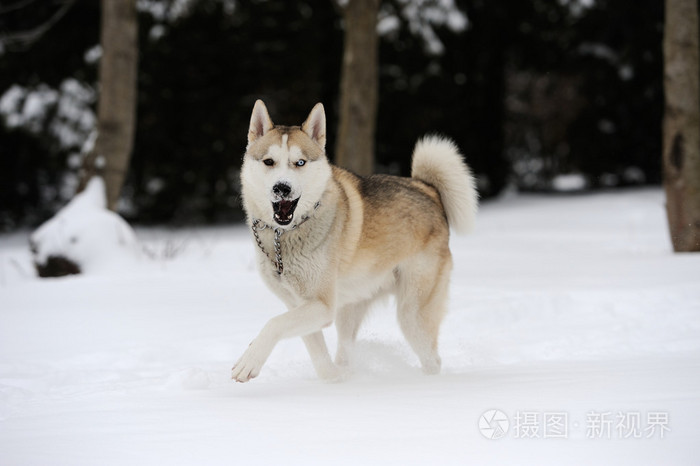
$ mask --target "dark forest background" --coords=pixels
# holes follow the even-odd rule
[[[574,175],[584,190],[661,183],[662,55],[663,2],[659,0],[531,0],[474,0],[436,1],[382,0],[380,11],[380,80],[376,146],[376,171],[408,175],[412,148],[419,135],[437,132],[454,138],[478,176],[481,198],[495,196],[511,185],[521,190],[558,191],[563,175]],[[323,102],[327,111],[329,157],[335,144],[343,38],[342,16],[333,0],[189,0],[139,0],[139,76],[136,138],[120,211],[130,222],[179,224],[229,221],[241,218],[238,176],[252,105],[257,98],[264,99],[276,124],[300,124],[317,101]],[[54,18],[64,2],[18,0],[0,2],[0,231],[44,221],[74,194],[84,146],[95,126],[100,7],[98,1],[77,0],[38,38],[30,33]]]

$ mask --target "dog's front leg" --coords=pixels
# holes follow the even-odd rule
[[[264,327],[232,369],[232,378],[238,382],[246,382],[252,378],[256,377],[277,343],[282,339],[306,336],[332,324],[334,315],[333,307],[319,300],[315,300],[303,304],[285,313],[270,319]]]

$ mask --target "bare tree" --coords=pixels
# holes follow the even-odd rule
[[[339,126],[336,147],[335,160],[337,164],[362,175],[372,174],[374,167],[374,150],[376,119],[378,96],[378,45],[377,22],[379,0],[350,0],[342,7],[345,26],[345,39],[340,88],[340,105]]]
[[[62,19],[74,4],[77,0],[64,0],[61,2],[56,2],[57,8],[50,17],[39,24],[27,29],[22,29],[14,31],[2,31],[0,34],[0,48],[3,46],[17,47],[21,49],[28,47],[40,39],[58,22]],[[14,2],[6,2],[0,6],[0,14],[8,13],[26,8],[32,5],[36,0],[18,0]]]
[[[91,177],[97,175],[103,177],[106,186],[108,207],[115,211],[128,167],[133,145],[136,115],[137,69],[138,53],[136,0],[102,0],[101,46],[102,50],[99,72],[98,133],[95,145],[84,161],[81,186],[85,186]]]
[[[665,111],[663,127],[663,155],[664,185],[666,193],[666,208],[673,247],[676,252],[700,251],[700,97],[699,82],[700,78],[698,32],[698,9],[696,0],[666,0],[664,43],[664,73]]]

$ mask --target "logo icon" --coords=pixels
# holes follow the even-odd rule
[[[487,411],[481,415],[478,423],[481,434],[488,439],[494,440],[502,438],[509,431],[509,420],[506,414],[499,410],[495,409]]]

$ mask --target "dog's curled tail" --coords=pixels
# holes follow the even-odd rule
[[[447,138],[436,136],[427,136],[418,141],[413,152],[411,176],[436,188],[440,195],[450,227],[458,233],[469,233],[473,228],[478,207],[478,197],[473,176],[454,142]]]

